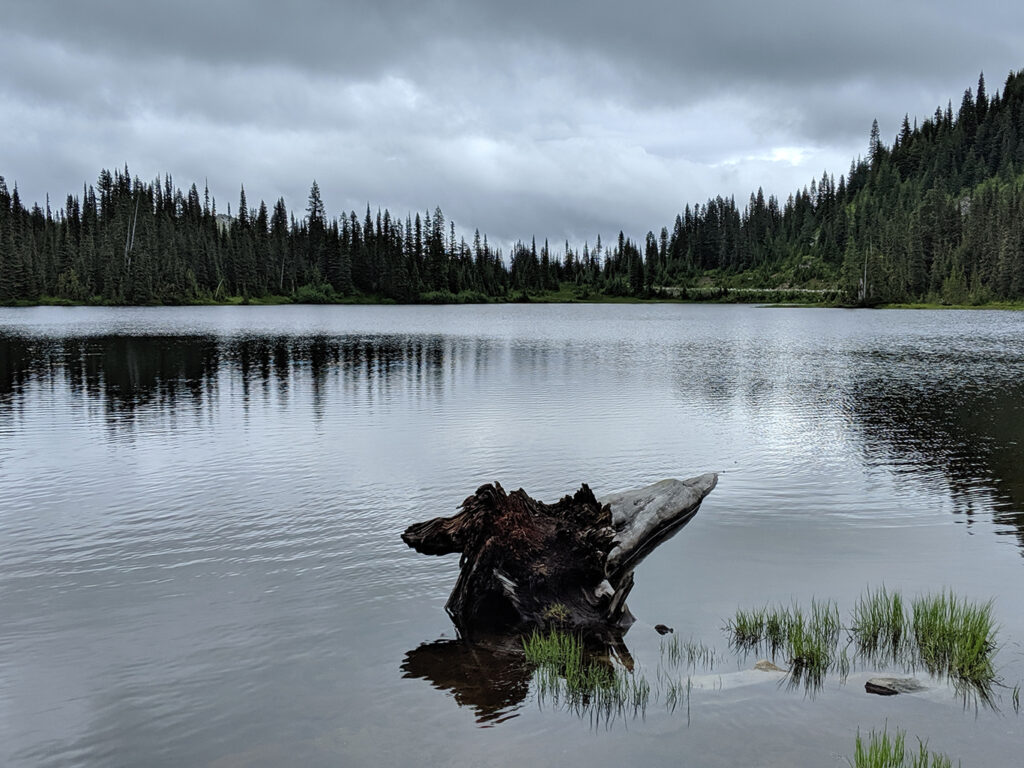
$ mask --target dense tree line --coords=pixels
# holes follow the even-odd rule
[[[401,301],[451,297],[462,292],[499,296],[507,289],[509,274],[499,253],[478,237],[471,248],[456,236],[440,209],[399,222],[388,211],[328,217],[316,181],[312,185],[305,214],[300,220],[288,211],[282,198],[270,208],[263,202],[250,209],[243,187],[235,216],[219,214],[207,191],[201,196],[194,184],[186,193],[174,187],[169,177],[146,185],[125,171],[101,172],[97,185],[85,188],[81,197],[68,196],[64,209],[54,215],[49,204],[26,209],[0,176],[0,301],[54,297],[77,301],[97,300],[126,304],[173,303],[282,295],[306,301],[328,301],[358,293]]]
[[[402,220],[383,210],[329,216],[314,181],[303,216],[289,212],[283,199],[249,208],[243,187],[234,216],[219,214],[207,191],[175,189],[170,176],[146,184],[124,171],[102,171],[96,184],[67,197],[62,210],[25,205],[0,176],[0,303],[57,299],[127,304],[174,303],[283,296],[302,301],[330,301],[357,296],[406,302],[512,298],[570,287],[574,295],[651,296],[671,286],[692,289],[711,278],[719,284],[840,287],[850,302],[912,301],[977,302],[1024,299],[1024,74],[1011,73],[1001,91],[988,96],[983,75],[954,111],[952,101],[920,124],[906,117],[892,145],[884,144],[874,123],[866,153],[837,181],[828,173],[782,202],[757,190],[741,209],[734,199],[718,197],[684,209],[669,226],[636,242],[621,233],[607,250],[598,235],[593,248],[517,242],[506,258],[477,232],[469,245],[439,209]]]
[[[848,174],[838,179],[826,174],[782,203],[758,190],[741,210],[733,199],[715,198],[678,215],[670,232],[664,227],[658,237],[649,232],[642,247],[622,238],[602,270],[623,291],[641,295],[660,285],[691,285],[712,270],[721,281],[743,274],[754,285],[833,285],[843,289],[848,301],[877,302],[926,301],[961,303],[1024,299],[1024,72],[1009,75],[1001,94],[987,95],[983,74],[975,91],[967,89],[956,112],[951,102],[919,125],[905,116],[898,136],[890,147],[881,141],[876,120],[871,130],[867,156],[852,163]]]

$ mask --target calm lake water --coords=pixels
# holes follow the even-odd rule
[[[842,766],[853,753],[856,731],[900,727],[967,766],[1019,766],[1024,720],[1012,707],[1011,691],[1024,675],[1024,313],[843,311],[717,306],[458,306],[454,307],[0,308],[0,764],[7,766],[677,766]],[[457,557],[426,558],[405,547],[398,536],[409,523],[450,512],[481,483],[496,480],[550,502],[585,481],[599,494],[711,470],[721,479],[694,522],[640,565],[629,604],[638,621],[624,638],[639,669],[654,679],[660,655],[659,621],[721,653],[714,669],[695,669],[687,711],[652,700],[644,713],[600,720],[541,699],[519,659],[458,644],[443,607],[458,571]],[[859,667],[812,693],[746,674],[756,659],[732,654],[722,626],[737,608],[831,597],[847,619],[859,594],[883,584],[908,596],[950,588],[969,599],[992,600],[1001,629],[995,708],[960,699],[939,679],[925,693],[884,698],[864,693],[864,681],[880,669]]]

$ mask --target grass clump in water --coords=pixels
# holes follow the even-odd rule
[[[836,661],[839,632],[841,628],[838,607],[831,601],[820,602],[812,599],[810,615],[805,615],[800,606],[784,607],[765,607],[748,611],[739,610],[726,626],[732,646],[744,651],[766,649],[773,658],[782,653],[790,665],[791,681],[797,684],[803,682],[809,687],[819,687],[825,675]]]
[[[872,730],[866,742],[858,730],[855,743],[854,759],[851,764],[855,768],[900,768],[904,766],[906,757],[905,742],[905,732],[898,730],[891,736],[886,728],[879,732]]]
[[[582,639],[576,635],[553,630],[545,635],[536,631],[522,640],[526,661],[537,665],[535,676],[538,694],[541,700],[549,699],[581,714],[586,713],[607,718],[624,713],[630,708],[634,715],[644,713],[652,692],[650,685],[643,676],[635,676],[616,666],[609,660],[596,658],[586,648]]]
[[[734,646],[746,650],[756,648],[766,636],[766,608],[747,610],[737,609],[735,617],[727,622],[726,629],[731,634],[731,642]]]
[[[945,591],[939,594],[916,598],[913,602],[912,629],[920,660],[931,674],[947,674],[955,681],[984,689],[996,682],[996,673],[992,657],[997,648],[996,639],[997,628],[992,617],[992,601],[980,604],[970,602]]]
[[[861,597],[854,610],[852,632],[859,652],[867,658],[887,657],[893,660],[923,665],[931,675],[948,676],[958,686],[966,686],[984,693],[997,679],[992,657],[997,648],[996,639],[997,628],[992,617],[992,603],[973,603],[948,591],[914,598],[907,608],[899,592],[890,593],[884,587]]]
[[[952,761],[948,756],[927,750],[927,743],[919,740],[917,751],[908,752],[905,743],[905,732],[898,729],[891,736],[885,727],[880,733],[872,730],[866,742],[861,736],[859,729],[856,737],[854,759],[851,763],[852,768],[952,768]]]
[[[858,600],[853,611],[853,621],[851,629],[859,651],[866,656],[884,655],[896,660],[904,649],[908,638],[910,622],[902,596],[897,590],[891,593],[884,586],[873,592],[869,591]]]
[[[527,660],[533,664],[575,668],[582,665],[584,649],[583,642],[578,636],[564,632],[552,631],[546,635],[535,631],[530,636],[523,639],[524,652]]]
[[[820,688],[827,672],[835,665],[840,627],[838,607],[830,601],[820,602],[812,599],[810,615],[806,618],[801,610],[795,607],[791,612],[785,635],[785,647],[788,652],[792,685],[803,683],[809,689]]]

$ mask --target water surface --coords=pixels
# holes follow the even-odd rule
[[[599,494],[714,469],[721,480],[693,523],[640,566],[629,606],[639,619],[625,639],[641,670],[657,667],[659,621],[728,653],[722,625],[737,607],[832,597],[846,614],[866,587],[883,584],[909,595],[948,587],[971,599],[994,599],[1003,642],[997,661],[1008,685],[1024,680],[1024,315],[998,312],[886,312],[640,304],[453,307],[266,307],[131,309],[0,309],[0,763],[13,766],[523,765],[845,765],[857,731],[896,725],[968,765],[1016,765],[1022,724],[1005,690],[996,694],[999,710],[967,708],[938,683],[928,695],[882,699],[863,693],[864,669],[810,696],[770,683],[732,684],[753,660],[728,657],[693,694],[688,715],[652,704],[643,717],[599,724],[541,703],[517,657],[459,644],[442,607],[457,574],[457,559],[416,556],[397,536],[411,522],[450,512],[479,485],[492,479],[550,501],[586,481]]]

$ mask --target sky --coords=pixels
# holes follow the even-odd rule
[[[891,142],[905,114],[922,120],[952,99],[954,109],[984,71],[988,93],[1000,89],[1009,71],[1024,69],[1024,3],[999,2],[790,0],[783,2],[541,1],[365,0],[178,0],[171,2],[0,0],[0,137],[0,172],[28,203],[50,197],[55,209],[106,168],[127,168],[146,182],[169,173],[178,187],[207,184],[221,211],[236,210],[242,184],[250,206],[282,197],[301,216],[315,178],[330,216],[379,207],[399,216],[441,208],[467,237],[476,227],[498,245],[532,237],[557,243],[614,238],[621,229],[634,239],[671,224],[685,205],[733,194],[741,206],[758,186],[782,199],[827,172],[839,177],[866,148],[872,119],[878,119],[884,141]]]

